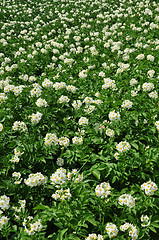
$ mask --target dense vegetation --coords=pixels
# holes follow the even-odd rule
[[[0,40],[0,199],[0,239],[69,240],[89,240],[96,239],[101,240],[113,238],[120,240],[132,239],[157,240],[159,235],[159,194],[158,190],[159,182],[159,102],[158,98],[159,80],[159,5],[157,1],[143,0],[122,0],[118,1],[108,0],[53,0],[30,0],[26,1],[14,0],[1,1],[0,24],[1,29]]]

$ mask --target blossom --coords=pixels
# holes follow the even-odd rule
[[[51,184],[55,185],[56,184],[60,185],[64,183],[67,179],[66,173],[66,169],[65,169],[61,167],[62,168],[57,169],[56,172],[52,174],[50,178],[51,182]]]
[[[152,195],[153,195],[155,191],[159,190],[158,189],[157,185],[153,182],[151,181],[150,181],[143,183],[141,186],[141,190],[144,190],[146,195],[149,195],[147,196]]]
[[[8,223],[9,218],[5,216],[1,216],[3,217],[0,217],[0,231],[2,229],[4,225]]]
[[[44,139],[45,141],[45,145],[48,146],[52,146],[54,143],[54,145],[58,145],[59,140],[58,139],[56,135],[57,134],[47,133]]]
[[[58,139],[59,145],[61,146],[65,146],[65,147],[69,146],[70,140],[66,137],[62,137]]]
[[[109,117],[110,121],[117,121],[115,120],[119,121],[120,120],[120,116],[119,112],[116,113],[114,109],[113,111],[109,112]]]
[[[132,238],[132,240],[136,240],[138,238],[138,234],[136,226],[133,226],[133,225],[129,223],[126,223],[122,225],[121,224],[120,229],[121,231],[125,231],[128,230],[129,232],[129,236],[133,237]]]
[[[24,179],[24,183],[28,186],[33,187],[45,184],[47,181],[46,177],[42,176],[44,175],[39,172],[38,172],[34,174],[30,174],[28,179]]]
[[[4,130],[3,129],[3,124],[0,123],[0,131]]]
[[[59,98],[58,102],[59,100],[59,103],[68,102],[71,100],[66,96],[63,96],[63,95]]]
[[[53,86],[53,82],[46,78],[45,78],[43,82],[42,81],[42,86],[46,88],[52,87]]]
[[[99,234],[98,235],[93,233],[92,234],[88,234],[90,235],[84,240],[104,240],[103,236]]]
[[[82,106],[82,102],[79,100],[74,100],[72,104],[73,108],[77,110]]]
[[[134,198],[129,194],[124,194],[120,196],[119,199],[119,203],[121,206],[125,205],[131,208],[135,206],[135,202],[136,198]]]
[[[9,208],[10,206],[9,201],[10,203],[10,198],[5,195],[1,196],[0,197],[0,208],[3,210],[5,210]]]
[[[34,113],[29,117],[31,117],[31,121],[33,124],[37,124],[41,119],[42,118],[42,114],[39,112],[38,111],[35,115]]]
[[[149,60],[153,62],[154,60],[154,56],[150,55],[147,55],[147,60]]]
[[[105,198],[109,195],[110,195],[110,191],[111,187],[109,183],[108,182],[105,182],[101,183],[102,184],[96,186],[95,191],[95,192],[98,197]]]
[[[153,83],[149,83],[145,82],[142,86],[144,92],[153,90],[154,88],[154,84]]]
[[[131,149],[131,145],[127,142],[125,141],[121,141],[116,147],[117,151],[119,151],[119,153],[124,152]]]
[[[112,223],[107,223],[106,225],[106,229],[107,233],[109,236],[109,238],[113,238],[113,237],[117,236],[119,230],[118,230],[116,225]]]
[[[155,72],[154,70],[150,70],[147,72],[148,78],[152,78],[154,76]]]
[[[140,225],[143,227],[149,226],[150,224],[149,217],[146,215],[142,215],[140,219],[141,219],[142,224]]]
[[[159,121],[156,121],[155,124],[156,127],[159,132]]]
[[[69,188],[65,190],[61,189],[59,190],[55,190],[57,191],[53,194],[52,195],[51,197],[56,200],[60,199],[60,200],[64,201],[62,200],[68,199],[69,200],[72,196],[70,192],[70,188]]]
[[[46,108],[48,106],[47,101],[44,99],[39,98],[36,102],[36,105],[39,107],[45,106]]]
[[[149,97],[152,98],[157,99],[158,98],[158,94],[156,90],[154,91],[150,93],[149,92]]]
[[[64,162],[64,159],[60,158],[57,158],[56,164],[59,166],[63,166]]]
[[[137,80],[133,78],[133,79],[130,80],[130,85],[133,86],[133,85],[138,83],[138,81]]]
[[[25,227],[24,231],[30,236],[30,235],[34,235],[35,233],[40,231],[42,229],[43,225],[41,223],[41,219],[38,219],[38,221],[31,223],[27,223],[27,221],[25,218],[23,221],[23,226]],[[29,220],[33,219],[32,216]]]
[[[78,144],[79,145],[83,143],[83,137],[82,136],[80,137],[75,136],[72,140],[73,145],[74,144]]]
[[[78,122],[80,126],[81,125],[88,125],[88,119],[85,117],[81,117]]]
[[[15,121],[12,127],[12,130],[17,131],[22,131],[23,132],[27,130],[27,127],[25,123],[20,121],[16,121],[16,123]]]
[[[133,104],[134,103],[128,100],[124,100],[121,106],[123,108],[124,108],[130,109],[132,106]]]
[[[115,133],[112,129],[108,128],[107,128],[106,132],[105,132],[107,136],[112,137],[114,137]]]

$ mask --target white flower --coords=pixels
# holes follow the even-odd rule
[[[36,104],[38,107],[42,107],[43,106],[47,107],[48,105],[45,99],[43,99],[39,98],[36,102]]]
[[[34,174],[30,174],[28,179],[24,179],[24,183],[28,186],[33,187],[45,184],[47,181],[46,177],[42,176],[44,175],[39,172],[38,172]]]
[[[154,84],[152,83],[147,83],[145,82],[142,86],[144,92],[153,90],[154,88]]]
[[[123,108],[127,108],[128,109],[132,108],[133,102],[132,102],[128,100],[124,100],[121,106]]]
[[[109,117],[110,121],[115,121],[115,120],[119,121],[120,119],[120,115],[118,111],[116,114],[114,109],[113,111],[109,112]]]
[[[63,95],[59,98],[58,102],[59,100],[59,103],[68,102],[71,100],[66,96],[63,96]]]
[[[58,139],[56,135],[51,133],[47,133],[44,139],[45,141],[45,145],[48,146],[52,146],[54,143],[54,145],[58,145]]]
[[[42,118],[42,114],[39,112],[38,111],[35,115],[34,113],[29,117],[31,117],[31,121],[33,124],[37,124],[41,119]]]
[[[88,123],[88,119],[85,117],[81,117],[78,122],[80,126],[81,125],[87,125]]]
[[[116,147],[117,151],[119,151],[119,153],[124,152],[131,149],[131,145],[127,142],[125,141],[121,141]]]
[[[3,126],[0,122],[0,131],[4,130],[3,129]]]
[[[96,186],[95,191],[95,192],[98,197],[105,198],[109,195],[110,195],[110,191],[111,187],[109,183],[108,182],[105,182],[101,183],[102,184]]]
[[[146,182],[141,185],[141,189],[145,191],[145,194],[149,196],[154,194],[154,192],[158,190],[158,189],[157,185],[153,182],[151,181],[147,181],[149,182]]]
[[[141,217],[141,222],[144,222],[140,225],[143,227],[146,227],[150,225],[149,217],[146,215],[144,216],[143,214]]]
[[[0,208],[3,210],[5,210],[9,208],[10,207],[9,200],[10,202],[10,198],[5,195],[1,196],[0,197]]]
[[[116,225],[111,223],[107,223],[106,225],[106,229],[107,233],[109,236],[109,238],[113,238],[113,237],[117,236],[119,230],[118,230]]]
[[[121,206],[125,205],[131,208],[135,206],[135,202],[136,198],[134,198],[129,194],[124,194],[120,196],[119,199],[119,203]]]
[[[57,158],[56,164],[59,166],[63,166],[64,164],[64,159],[60,158]]]
[[[75,144],[79,145],[83,143],[83,137],[82,136],[80,137],[75,136],[72,140],[72,143]]]

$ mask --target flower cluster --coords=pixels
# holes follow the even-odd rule
[[[1,196],[0,197],[0,208],[3,210],[5,210],[9,208],[10,206],[9,201],[10,203],[10,198],[5,195]]]
[[[28,179],[24,179],[24,183],[28,186],[33,187],[42,185],[46,183],[47,181],[46,177],[45,177],[39,172],[38,172],[34,174],[30,174]]]
[[[52,174],[50,178],[51,182],[51,184],[55,185],[58,184],[60,185],[64,183],[67,179],[66,173],[66,169],[65,169],[61,167],[62,168],[57,169],[56,172]]]
[[[66,88],[66,83],[64,82],[55,82],[57,83],[53,84],[53,89],[54,87],[56,91],[62,89],[62,88]]]
[[[158,94],[156,90],[154,91],[150,93],[149,92],[149,97],[152,98],[157,99],[158,98]]]
[[[105,198],[109,195],[110,195],[111,190],[110,192],[111,187],[109,183],[108,182],[105,182],[101,183],[102,184],[96,186],[95,191],[95,192],[98,197]]]
[[[113,111],[109,112],[109,117],[110,121],[119,121],[120,120],[120,116],[119,112],[116,113],[114,109]]]
[[[106,229],[107,233],[109,236],[109,238],[113,238],[113,237],[117,236],[119,230],[118,230],[116,225],[112,223],[107,223],[106,225]]]
[[[40,96],[42,92],[42,88],[39,84],[35,83],[33,85],[34,88],[30,91],[31,97],[35,97],[33,96],[39,97]],[[38,107],[40,103],[41,105],[41,97],[39,101],[38,99],[38,102],[36,104]]]
[[[72,140],[72,143],[75,144],[79,145],[83,143],[83,137],[82,136],[80,137],[75,136]]]
[[[16,121],[16,123],[15,121],[12,127],[12,130],[16,131],[20,131],[25,132],[27,129],[27,127],[25,123],[20,121]]]
[[[65,146],[65,147],[69,146],[70,142],[70,140],[66,137],[62,137],[58,139],[58,140],[60,146]]]
[[[133,102],[132,102],[128,100],[124,100],[121,106],[123,108],[129,109],[132,108]]]
[[[42,86],[46,88],[52,87],[53,86],[53,82],[46,78],[45,78],[43,82],[42,81]]]
[[[136,198],[134,198],[129,194],[124,194],[120,196],[119,199],[119,203],[121,206],[125,205],[131,208],[135,206],[135,202]]]
[[[88,234],[90,235],[84,240],[104,240],[103,236],[99,234],[98,235],[93,233],[92,234]]]
[[[141,189],[145,191],[145,194],[149,196],[149,195],[153,195],[155,192],[155,191],[159,190],[158,189],[157,185],[153,182],[151,181],[147,181],[149,182],[146,182],[141,185]]]
[[[36,234],[35,233],[40,231],[42,229],[43,225],[41,223],[41,219],[38,219],[38,221],[31,223],[29,222],[28,224],[26,219],[25,218],[23,222],[24,230],[29,236],[32,235]]]
[[[88,123],[88,119],[85,117],[81,117],[78,122],[80,126],[81,125],[87,125]]]
[[[136,227],[129,223],[126,223],[122,225],[121,224],[120,229],[121,231],[125,231],[128,230],[129,232],[129,236],[133,237],[132,238],[132,240],[136,240],[138,238],[138,234],[137,229]]]
[[[56,191],[54,194],[53,193],[51,197],[56,200],[59,200],[57,199],[62,200],[68,199],[68,201],[71,197],[72,196],[70,192],[70,191],[69,187],[68,189],[64,190],[63,189],[57,190]]]
[[[121,141],[116,147],[117,151],[120,153],[127,151],[131,149],[131,145],[127,142],[125,141]]]
[[[64,164],[64,159],[60,158],[57,158],[56,164],[59,166],[63,166]]]
[[[47,133],[44,139],[45,141],[45,145],[48,146],[52,146],[53,144],[56,145],[58,144],[58,139],[56,135],[51,133]]]
[[[31,121],[33,124],[37,124],[41,119],[42,118],[42,114],[39,112],[38,111],[35,115],[34,113],[29,117],[31,117]]]
[[[107,127],[107,128],[106,132],[105,132],[107,136],[112,137],[114,137],[115,133],[113,130]]]
[[[150,91],[154,89],[154,84],[153,83],[149,83],[145,82],[142,86],[144,92]]]
[[[66,103],[70,101],[70,100],[67,96],[63,96],[63,95],[59,98],[58,102],[59,100],[59,103],[63,103],[66,102]]]
[[[46,108],[48,106],[47,101],[44,99],[39,98],[36,102],[36,105],[39,107],[45,106]]]
[[[79,100],[74,100],[72,104],[73,108],[76,110],[77,110],[82,106],[82,102]]]
[[[102,85],[102,89],[108,89],[109,88],[116,89],[116,87],[115,80],[111,80],[110,78],[104,78],[104,84]]]

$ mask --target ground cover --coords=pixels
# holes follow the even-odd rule
[[[114,238],[118,240],[131,239],[157,240],[159,235],[159,194],[158,190],[159,182],[159,102],[158,98],[159,80],[159,4],[155,1],[146,0],[142,1],[131,0],[127,1],[123,0],[117,1],[110,0],[90,1],[86,0],[72,1],[57,0],[29,1],[16,0],[10,1],[1,1],[0,20],[0,125],[0,239],[25,239],[41,240],[45,239],[62,240],[88,240],[95,239],[102,240]]]

